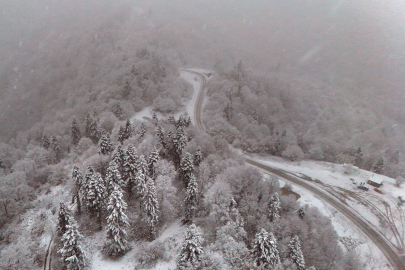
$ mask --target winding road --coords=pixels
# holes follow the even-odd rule
[[[291,183],[307,190],[322,200],[326,202],[342,214],[354,224],[371,240],[372,240],[385,256],[393,269],[398,270],[405,270],[405,258],[402,250],[398,250],[387,241],[385,237],[368,222],[359,216],[350,208],[339,201],[334,197],[326,192],[312,185],[306,180],[292,175],[285,171],[268,166],[254,160],[254,159],[245,156],[244,158],[247,163],[263,171],[277,176]],[[200,72],[184,69],[184,70],[200,77],[201,83],[194,111],[195,122],[198,128],[206,133],[206,131],[202,121],[202,109],[205,90],[206,92],[207,79],[206,75]]]

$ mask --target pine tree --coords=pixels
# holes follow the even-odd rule
[[[161,125],[159,124],[158,124],[156,132],[156,136],[157,136],[161,145],[165,148],[166,148],[166,139],[164,133],[164,131]]]
[[[194,175],[191,174],[186,191],[185,204],[185,219],[187,222],[192,221],[193,217],[194,217],[196,209],[197,209],[198,195],[198,185],[194,176]]]
[[[298,212],[298,214],[301,220],[303,220],[305,216],[305,212],[304,208],[300,208]]]
[[[123,118],[123,114],[124,112],[120,104],[120,102],[115,102],[117,103],[114,103],[111,110],[117,118],[121,120]]]
[[[124,175],[124,165],[126,157],[126,153],[125,152],[122,148],[121,145],[118,145],[112,156],[112,161],[114,161],[117,165],[120,173],[124,182],[125,182]]]
[[[307,269],[308,270],[315,270],[317,269],[313,266],[312,266]]]
[[[269,216],[270,222],[276,221],[280,219],[280,202],[278,192],[274,193],[269,203]]]
[[[191,176],[194,170],[193,159],[190,153],[187,152],[180,162],[180,177],[183,183],[185,188],[187,188]]]
[[[83,178],[77,166],[74,166],[73,169],[72,174],[72,178],[75,182],[75,188],[73,201],[76,201],[77,205],[77,210],[79,215],[81,215],[81,201],[80,194],[82,190],[84,182]]]
[[[189,127],[191,124],[191,119],[189,115],[185,120],[185,124],[184,125],[185,127]]]
[[[47,136],[45,135],[43,135],[42,142],[42,146],[47,150],[48,150],[50,146],[50,142]]]
[[[127,234],[126,229],[129,227],[128,218],[125,212],[127,208],[127,204],[123,199],[123,191],[118,185],[114,185],[114,188],[109,198],[107,209],[108,214],[107,219],[107,240],[104,246],[104,249],[109,256],[115,257],[122,256],[129,248],[127,238]]]
[[[174,149],[178,157],[179,158],[182,154],[183,149],[184,149],[187,144],[187,139],[185,135],[184,130],[182,127],[180,127],[176,130],[176,134],[173,140],[173,143]]]
[[[380,158],[379,158],[377,162],[374,165],[372,169],[372,171],[378,174],[383,174],[384,172],[384,161],[382,157]]]
[[[185,241],[183,242],[181,250],[179,255],[177,259],[177,269],[196,269],[201,261],[201,257],[204,252],[202,246],[203,239],[195,224],[191,224],[188,228],[186,235]]]
[[[102,224],[102,211],[104,207],[106,198],[107,198],[107,193],[104,181],[101,176],[100,173],[94,173],[91,178],[89,183],[87,192],[88,192],[86,197],[87,199],[87,204],[89,213],[93,216],[96,216],[99,227],[100,231],[102,227],[101,222]]]
[[[98,133],[98,126],[97,121],[93,120],[90,115],[91,114],[87,114],[85,121],[85,136],[93,141],[93,143],[97,143],[100,137]]]
[[[125,159],[123,167],[123,172],[124,170],[123,177],[124,181],[127,185],[127,191],[130,198],[132,195],[132,191],[135,186],[135,180],[137,173],[138,155],[137,157],[136,152],[133,145],[131,143],[127,148],[125,152]]]
[[[65,204],[61,202],[60,205],[58,216],[58,220],[57,229],[58,234],[61,235],[65,234],[67,227],[68,224],[69,226],[69,219],[71,215]]]
[[[254,262],[256,266],[265,266],[269,265],[272,267],[280,263],[280,258],[276,240],[272,232],[269,234],[265,229],[261,228],[260,232],[256,234],[255,238],[252,244],[252,253],[254,257]]]
[[[142,198],[146,192],[147,186],[146,187],[148,169],[146,161],[143,155],[138,159],[138,161],[136,165],[136,174],[134,180],[133,178],[133,183],[131,186],[136,190],[136,194],[137,196]]]
[[[144,155],[141,155],[138,160],[138,163],[136,164],[137,168],[137,171],[139,171],[144,174],[147,175],[148,173],[148,166]]]
[[[125,129],[124,128],[125,139],[130,139],[128,138],[132,137],[133,131],[132,125],[129,119],[127,119]]]
[[[126,80],[122,91],[122,94],[124,98],[128,98],[129,94],[130,94],[132,89],[131,88],[129,81],[130,80]]]
[[[120,141],[121,146],[126,138],[125,130],[121,125],[120,127],[117,137],[118,135],[117,139],[119,143]]]
[[[141,123],[139,134],[140,134],[139,139],[140,140],[145,136],[146,132],[146,125],[145,127],[144,123]]]
[[[79,126],[75,118],[74,117],[72,122],[71,129],[71,136],[73,145],[77,146],[81,138],[81,134]]]
[[[58,139],[53,135],[51,138],[51,142],[50,146],[53,151],[54,151],[55,155],[56,161],[59,162],[61,157],[61,147]]]
[[[103,155],[109,155],[113,150],[113,148],[110,137],[108,134],[103,134],[99,142],[99,153]]]
[[[149,177],[147,177],[146,185],[146,189],[141,201],[142,205],[142,210],[146,213],[147,217],[147,220],[150,232],[150,239],[152,240],[155,238],[156,234],[155,229],[159,216],[159,206],[156,193],[155,185],[153,179]]]
[[[148,163],[148,167],[149,171],[148,173],[151,178],[155,179],[156,175],[155,174],[155,164],[158,162],[159,158],[159,153],[157,149],[155,147],[150,154],[149,156]]]
[[[109,196],[111,194],[113,190],[115,185],[117,185],[121,187],[121,188],[125,187],[125,184],[123,180],[122,179],[117,163],[113,160],[112,161],[111,160],[107,169],[105,183],[106,181],[106,185],[107,193]]]
[[[193,159],[193,163],[195,167],[198,167],[200,164],[202,160],[202,158],[201,147],[198,146],[194,155]]]
[[[65,269],[70,270],[79,270],[84,269],[84,259],[85,255],[79,243],[83,236],[79,233],[77,224],[72,215],[69,219],[69,223],[66,227],[66,231],[63,235],[61,240],[63,245],[63,247],[57,252],[61,254],[63,262]]]
[[[175,125],[176,125],[176,121],[174,117],[173,116],[169,116],[168,121],[170,124]]]
[[[233,118],[233,107],[232,103],[227,103],[224,109],[224,113],[225,117],[228,122]]]
[[[1,158],[0,160],[0,167],[1,169],[5,169],[5,164]]]
[[[301,250],[300,240],[299,240],[298,236],[294,236],[290,242],[289,241],[290,256],[292,260],[296,265],[298,270],[305,270],[305,262],[303,254]]]
[[[87,194],[89,194],[90,187],[91,181],[91,180],[95,172],[94,167],[90,166],[87,169],[87,170],[84,177],[82,186],[83,194],[83,202],[84,200],[87,204],[88,199],[87,198]]]
[[[158,125],[159,121],[156,113],[154,110],[153,115],[153,121],[155,125]]]

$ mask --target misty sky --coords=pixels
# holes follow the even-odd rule
[[[404,98],[405,72],[404,56],[405,40],[405,1],[397,1],[357,0],[353,1],[337,0],[301,0],[243,1],[239,0],[207,1],[194,1],[175,0],[171,1],[121,1],[122,3],[129,2],[134,8],[149,9],[164,17],[164,23],[177,22],[181,19],[191,23],[201,32],[205,31],[234,50],[236,55],[240,55],[250,68],[266,72],[271,71],[280,63],[282,71],[328,77],[337,75],[356,80],[360,85],[369,87],[374,94],[380,94],[383,99],[393,103]],[[10,51],[19,50],[21,45],[32,46],[34,51],[38,43],[32,42],[47,31],[58,31],[58,28],[67,26],[78,27],[82,23],[84,28],[92,24],[92,17],[101,16],[107,11],[109,5],[118,5],[116,1],[64,1],[60,0],[14,1],[3,0],[0,4],[0,13],[2,53],[2,59],[6,58]]]

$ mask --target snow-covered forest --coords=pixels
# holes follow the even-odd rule
[[[365,269],[356,253],[344,249],[330,219],[315,207],[303,204],[290,185],[282,185],[276,176],[269,176],[249,165],[235,150],[266,156],[278,156],[290,161],[313,160],[347,164],[397,179],[398,188],[405,181],[404,144],[405,120],[403,106],[403,66],[396,58],[401,52],[402,36],[394,41],[398,28],[386,33],[386,40],[377,42],[379,31],[390,29],[384,16],[379,23],[374,22],[374,10],[364,14],[360,3],[343,4],[338,1],[291,1],[285,4],[275,0],[249,5],[230,0],[191,3],[182,0],[168,1],[77,1],[0,1],[0,44],[0,183],[0,269],[193,269]],[[197,75],[188,81],[181,77],[181,68],[203,68],[209,71],[202,113],[205,131],[194,125],[194,81],[200,83]],[[338,42],[338,37],[355,36],[348,42]],[[395,41],[399,46],[390,48],[387,44]],[[376,46],[365,46],[371,38]],[[364,20],[358,24],[357,15]]]

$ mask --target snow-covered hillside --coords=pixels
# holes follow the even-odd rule
[[[375,227],[395,246],[401,247],[404,243],[404,235],[405,231],[403,206],[398,203],[398,196],[405,195],[405,188],[395,186],[395,179],[390,178],[382,175],[377,176],[383,179],[383,184],[379,189],[382,193],[376,192],[373,187],[366,182],[374,173],[356,168],[350,168],[346,165],[325,162],[307,161],[290,162],[280,158],[274,157],[255,157],[258,161],[269,166],[280,169],[302,178],[307,179],[314,185],[330,193],[356,211],[359,215],[369,222]],[[328,204],[322,201],[304,189],[299,187],[293,186],[293,191],[301,195],[300,200],[302,204],[306,204],[317,207],[327,216],[331,218],[333,225],[341,238],[342,244],[346,249],[353,250],[358,255],[366,269],[391,269],[383,254],[380,251],[355,225]],[[367,191],[362,190],[357,187],[361,182],[370,189]]]

